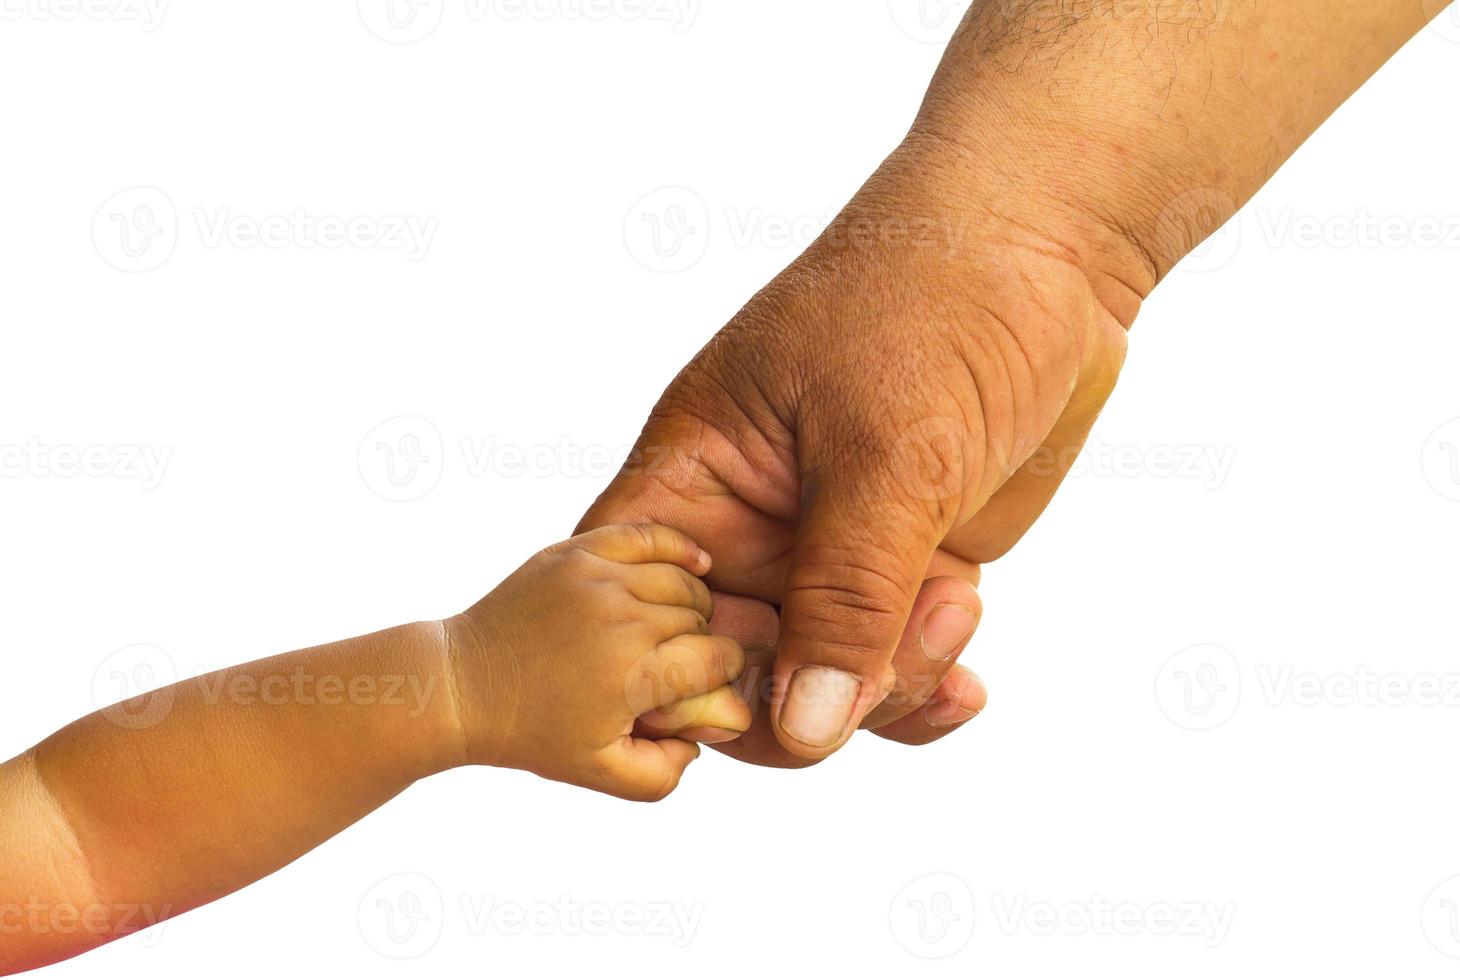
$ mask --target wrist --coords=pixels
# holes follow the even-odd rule
[[[1267,139],[1237,139],[1244,113],[1245,34],[1250,18],[1225,0],[1196,0],[1181,10],[1158,13],[1144,5],[1118,9],[1102,4],[976,4],[953,39],[908,138],[940,147],[937,153],[953,158],[954,195],[967,186],[1014,212],[1033,209],[1078,249],[1093,278],[1118,278],[1144,298],[1172,266],[1227,220],[1270,172],[1276,131]]]
[[[1040,282],[1057,288],[1067,297],[1083,292],[1127,330],[1162,272],[1141,229],[1143,224],[1114,211],[1067,176],[1073,169],[1039,147],[1037,136],[991,117],[961,117],[957,128],[924,114],[866,187],[862,197],[878,208],[931,216],[949,241],[947,269],[962,280],[977,279],[986,298],[1003,283],[1016,283],[1038,268]]]
[[[458,706],[457,680],[450,657],[446,626],[443,621],[422,621],[397,627],[390,631],[391,646],[404,661],[407,674],[405,686],[414,692],[408,727],[396,726],[392,729],[408,759],[411,779],[419,779],[466,764]]]
[[[499,669],[502,640],[484,625],[484,618],[477,609],[448,618],[438,624],[442,650],[441,655],[450,684],[454,744],[459,765],[481,765],[497,767],[516,767],[511,736],[515,728],[516,703],[508,687],[508,672]]]

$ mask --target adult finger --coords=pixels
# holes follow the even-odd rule
[[[925,580],[913,605],[907,627],[891,663],[896,675],[895,686],[885,699],[863,721],[862,728],[878,729],[922,707],[943,682],[976,629],[982,613],[982,602],[975,587],[964,579],[945,576]]]
[[[893,741],[911,745],[923,745],[941,738],[955,731],[982,711],[987,702],[987,691],[979,677],[967,668],[960,665],[951,670],[931,697],[926,707],[916,710],[893,722],[875,730],[875,734]]]

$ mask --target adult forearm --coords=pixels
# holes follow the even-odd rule
[[[955,149],[967,165],[1041,197],[1048,208],[1075,207],[1078,219],[1098,222],[1135,246],[1130,255],[1102,255],[1101,261],[1142,295],[1255,192],[1316,128],[1440,9],[1440,0],[1081,0],[991,0],[974,5],[951,43],[914,128],[914,140],[923,136]],[[1119,246],[1096,234],[1093,247],[1105,252]],[[987,180],[979,180],[975,192],[988,196]]]

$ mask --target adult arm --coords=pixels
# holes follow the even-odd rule
[[[816,761],[839,748],[859,725],[903,725],[943,678],[947,662],[924,663],[916,681],[896,686],[888,664],[924,627],[912,614],[929,580],[972,579],[978,565],[1005,554],[1042,512],[1083,444],[1120,371],[1129,328],[1146,296],[1178,260],[1230,216],[1337,106],[1440,9],[1424,0],[1283,0],[992,0],[976,4],[959,27],[909,134],[819,240],[748,304],[674,380],[647,422],[635,457],[585,517],[585,524],[648,518],[683,527],[718,556],[712,583],[723,591],[781,604],[781,629],[770,694],[773,733],[786,756]],[[771,751],[744,758],[780,764]]]

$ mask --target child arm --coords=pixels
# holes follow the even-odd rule
[[[0,974],[28,969],[68,957],[226,895],[282,867],[380,806],[419,778],[464,762],[462,738],[455,719],[444,625],[438,622],[411,625],[283,655],[194,678],[77,720],[0,769]]]
[[[279,869],[377,808],[420,778],[467,763],[511,767],[630,799],[652,801],[670,793],[699,751],[692,730],[728,737],[750,726],[749,707],[727,687],[744,670],[744,652],[733,639],[709,635],[710,594],[700,580],[710,561],[690,540],[669,528],[609,526],[543,551],[467,612],[450,620],[409,625],[279,656],[193,678],[81,718],[0,768],[0,975],[54,963],[226,895]]]

